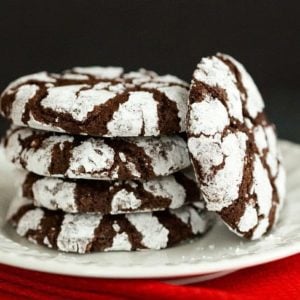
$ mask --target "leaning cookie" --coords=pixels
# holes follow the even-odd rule
[[[23,172],[19,173],[18,186],[22,188],[20,195],[26,198],[32,199],[35,206],[40,207],[44,207],[51,210],[62,210],[69,213],[86,213],[119,214],[133,212],[139,212],[164,210],[168,208],[175,209],[180,207],[189,202],[196,202],[200,200],[200,193],[192,174],[188,170],[175,173],[175,174],[146,181],[129,180],[125,181],[70,180],[51,177],[44,177],[30,173]]]
[[[123,68],[113,67],[93,67],[77,68],[60,74],[52,74],[45,72],[28,75],[16,80],[7,87],[0,97],[0,109],[3,115],[9,119],[16,125],[51,131],[65,132],[71,134],[78,134],[111,137],[136,136],[156,136],[177,133],[185,131],[185,123],[187,108],[188,84],[174,76],[168,75],[160,76],[153,72],[141,69],[137,72],[123,73]]]
[[[64,134],[57,134],[25,128],[18,128],[9,132],[5,141],[6,152],[8,159],[16,164],[17,166],[39,175],[46,176],[63,177],[81,179],[98,179],[109,180],[116,179],[120,180],[135,179],[150,179],[160,176],[166,176],[189,166],[190,164],[186,143],[183,138],[176,136],[148,137],[110,139],[106,138],[92,138],[76,136],[71,136]]]
[[[166,248],[185,240],[193,237],[202,235],[209,229],[213,222],[213,218],[204,208],[204,202],[197,202],[191,205],[175,210],[169,210],[156,212],[115,215],[85,214],[67,214],[60,211],[53,211],[34,207],[31,200],[24,198],[16,198],[12,203],[8,215],[8,219],[16,228],[17,233],[21,236],[26,237],[29,241],[66,252],[76,252],[81,253],[103,251],[131,251],[145,249],[159,249]]]
[[[208,210],[218,212],[229,228],[239,235],[251,239],[257,239],[270,230],[276,221],[285,196],[285,173],[280,158],[274,126],[267,118],[264,112],[264,104],[261,96],[254,82],[243,66],[231,57],[223,54],[202,59],[194,73],[189,96],[188,127],[188,147],[203,196],[206,201]]]

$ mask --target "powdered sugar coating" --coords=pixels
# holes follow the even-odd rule
[[[188,151],[185,143],[182,139],[177,136],[172,137],[166,136],[162,136],[158,139],[149,139],[151,138],[137,139],[135,141],[137,146],[143,148],[147,156],[151,157],[151,165],[155,174],[159,176],[175,173],[178,170],[177,165],[188,167],[190,164],[188,156]],[[161,155],[164,151],[166,154]],[[167,152],[163,150],[167,148]]]
[[[111,203],[112,213],[115,214],[119,212],[119,211],[134,210],[138,210],[142,203],[141,199],[138,199],[133,192],[128,192],[127,190],[123,189],[118,192],[114,195]]]
[[[38,209],[30,211],[29,211],[25,213],[21,220],[20,219],[19,225],[17,229],[17,233],[21,236],[25,236],[28,231],[31,230],[37,230],[39,227],[42,219],[44,215],[44,213],[42,209]]]
[[[104,140],[91,138],[86,141],[87,142],[83,142],[78,146],[73,148],[71,157],[70,162],[70,166],[66,173],[66,176],[72,178],[77,177],[76,174],[80,174],[83,167],[84,169],[84,174],[102,173],[104,177],[108,175],[106,171],[111,169],[114,163],[115,151],[105,143]],[[84,177],[86,175],[81,175]]]
[[[171,175],[172,176],[164,177],[145,182],[144,181],[143,186],[145,190],[151,193],[155,196],[163,197],[166,198],[171,199],[171,202],[169,207],[174,209],[180,207],[185,203],[186,199],[186,192],[185,188],[176,181],[175,177]]]
[[[18,131],[13,132],[6,146],[6,150],[7,158],[11,161],[15,163],[18,167],[22,167],[22,163],[26,161],[26,167],[28,171],[34,170],[38,174],[44,174],[45,176],[49,175],[49,167],[51,164],[51,159],[53,148],[54,143],[59,147],[63,147],[64,143],[68,142],[73,143],[73,137],[64,135],[65,136],[50,136],[47,140],[43,145],[43,148],[35,149],[35,143],[32,143],[30,148],[24,151],[21,141],[25,140],[34,134],[30,129],[21,129]],[[20,157],[20,153],[23,153],[22,158]]]
[[[260,238],[267,230],[269,226],[270,225],[268,220],[265,218],[260,220],[259,220],[258,224],[255,228],[253,232],[253,234],[252,239],[254,240]]]
[[[132,246],[129,240],[128,235],[128,234],[124,232],[122,233],[118,233],[114,236],[112,246],[108,248],[107,247],[104,251],[108,252],[111,251],[130,251]]]
[[[149,179],[159,176],[165,176],[190,166],[187,147],[185,142],[180,136],[165,136],[158,138],[146,137],[121,139],[117,140],[110,140],[98,138],[90,138],[78,139],[74,137],[66,135],[56,135],[39,131],[32,130],[28,128],[20,128],[8,134],[6,148],[6,152],[8,159],[16,164],[16,165],[36,174],[47,176],[89,179],[102,179],[106,180],[117,179],[132,179],[136,178]],[[118,159],[120,152],[122,159]]]
[[[160,249],[165,248],[191,237],[204,234],[211,226],[213,221],[212,216],[206,213],[206,211],[195,206],[189,206],[174,210],[152,213],[142,213],[121,215],[117,217],[112,215],[108,216],[104,216],[97,214],[64,214],[60,212],[49,212],[48,210],[29,206],[25,214],[21,209],[26,207],[17,204],[11,204],[20,208],[10,217],[10,221],[17,229],[17,233],[28,238],[29,241],[41,244],[51,248],[56,248],[61,251],[83,253],[97,251],[127,251],[145,249]],[[22,202],[21,198],[15,198],[13,202]],[[177,228],[172,227],[175,221]]]
[[[97,78],[114,79],[120,77],[123,73],[124,72],[123,68],[119,67],[107,67],[95,66],[92,66],[88,67],[74,67],[71,71],[75,73],[82,74],[90,75],[95,77]]]
[[[246,204],[246,207],[244,213],[240,219],[238,227],[241,232],[247,232],[257,226],[258,221],[257,212],[254,206],[250,204]]]
[[[61,113],[69,113],[74,119],[78,121],[82,121],[86,120],[89,112],[92,112],[95,106],[103,104],[116,95],[115,93],[106,90],[90,89],[83,89],[90,87],[87,85],[70,85],[68,86],[51,87],[46,91],[48,91],[47,95],[41,102],[42,107],[46,109],[50,109],[56,112]]]
[[[98,212],[104,214],[120,214],[128,212],[156,211],[168,208],[176,209],[189,202],[199,201],[201,197],[195,193],[197,186],[196,182],[184,174],[187,172],[180,172],[170,176],[156,178],[151,180],[137,181],[93,181],[91,182],[75,180],[77,181],[51,177],[44,177],[38,176],[32,173],[20,172],[22,176],[18,176],[16,184],[18,188],[22,187],[18,195],[30,198],[33,200],[35,206],[44,207],[51,210],[55,210],[59,209],[70,213],[89,212]]]
[[[269,146],[269,151],[266,158],[268,165],[269,165],[272,176],[276,176],[276,175],[278,171],[279,164],[278,160],[278,156],[281,156],[279,152],[279,150],[277,146],[277,142],[275,133],[272,127],[267,127],[265,130],[265,134],[267,143]]]
[[[228,113],[229,117],[233,117],[241,122],[243,120],[242,109],[242,104],[240,100],[240,93],[235,84],[236,80],[229,67],[225,64],[218,58],[214,56],[215,57],[209,58],[203,58],[194,73],[194,79],[198,81],[202,82],[210,86],[218,86],[222,88],[226,88],[227,96],[230,101],[227,102],[228,108]]]
[[[169,230],[162,225],[156,217],[151,214],[129,214],[125,216],[133,226],[134,225],[138,232],[142,234],[143,238],[140,242],[147,248],[154,249],[159,250],[157,249],[167,248]]]
[[[202,133],[208,135],[213,135],[217,132],[222,132],[225,127],[229,125],[229,118],[226,109],[222,103],[216,99],[209,99],[207,96],[202,102],[198,103],[193,103],[191,106],[191,112],[190,119],[194,120],[191,124],[190,130],[196,135]]]
[[[195,70],[190,92],[188,119],[188,147],[192,157],[195,170],[208,209],[219,213],[230,229],[239,235],[252,239],[259,238],[272,227],[276,220],[283,201],[285,188],[284,170],[281,165],[276,136],[273,126],[268,120],[263,112],[264,104],[261,96],[253,80],[242,65],[230,56],[221,54],[211,57],[203,58]]]
[[[204,232],[206,232],[205,231],[207,227],[207,220],[203,219],[203,216],[200,216],[196,211],[194,208],[197,207],[200,208],[200,206],[197,206],[197,203],[193,208],[189,207],[188,209],[190,214],[190,222],[192,230],[192,231],[194,234],[198,234]],[[212,216],[208,215],[208,218],[213,218]]]
[[[10,83],[6,89],[4,90],[3,94],[5,93],[9,93],[13,92],[11,90],[29,81],[34,81],[48,83],[53,83],[56,81],[55,78],[54,78],[46,72],[39,72],[37,73],[31,74],[23,76]]]
[[[236,60],[232,57],[227,55],[221,54],[223,57],[232,61],[242,76],[243,84],[247,95],[246,100],[245,98],[246,102],[245,108],[246,106],[247,111],[252,118],[255,118],[259,113],[263,111],[264,107],[264,103],[261,95],[255,83],[252,78],[246,70],[242,64],[241,64]]]
[[[108,131],[109,136],[118,136],[120,132],[127,132],[126,136],[137,136],[141,135],[142,130],[144,130],[144,136],[155,136],[159,135],[159,130],[158,125],[159,121],[158,112],[158,103],[153,97],[152,93],[143,91],[138,91],[129,93],[129,96],[127,101],[119,106],[119,108],[113,115],[111,121],[109,121],[107,125]]]
[[[284,167],[281,165],[279,165],[276,179],[275,180],[275,185],[277,189],[279,196],[280,199],[284,199],[286,194],[286,173]],[[282,201],[279,203],[280,207],[283,203],[283,201]]]
[[[170,134],[185,131],[188,90],[185,82],[172,75],[160,76],[154,72],[143,70],[124,74],[122,68],[114,67],[78,67],[60,74],[51,74],[44,72],[30,75],[23,77],[9,85],[2,94],[0,100],[1,113],[13,121],[16,126],[28,126],[35,129],[76,134],[111,137],[144,136],[158,136],[162,134]]]
[[[268,146],[268,140],[267,142],[265,130],[262,126],[258,126],[254,128],[253,131],[255,142],[259,151],[260,156],[261,155],[263,154],[263,150],[267,148]],[[271,147],[273,146],[272,144]]]
[[[165,86],[166,84],[175,83],[182,86],[188,86],[188,84],[184,81],[175,76],[169,74],[165,75],[158,75],[155,71],[150,71],[142,68],[137,71],[132,71],[124,74],[123,76],[126,80],[131,82],[136,85],[146,86],[153,85],[150,87],[154,87],[155,85],[156,84],[160,86]]]
[[[177,211],[175,210],[171,212],[184,223],[186,224],[190,224],[191,226],[192,232],[195,234],[201,233],[205,231],[207,227],[207,220],[205,219],[198,213],[197,214],[196,210],[193,208],[198,207],[196,202],[194,206],[195,207],[187,207],[185,211]],[[208,213],[207,213],[209,218],[214,218]]]
[[[36,206],[41,206],[53,210],[60,209],[64,211],[76,211],[75,197],[75,193],[76,183],[72,182],[67,182],[63,180],[58,178],[44,177],[34,183],[32,187],[33,196],[34,202]]]
[[[61,227],[60,232],[57,238],[57,247],[61,250],[67,252],[72,252],[85,253],[89,245],[93,241],[95,228],[99,227],[102,217],[98,215],[66,214],[64,217]]]
[[[268,215],[271,209],[272,205],[272,188],[270,180],[267,172],[264,168],[258,156],[256,154],[254,157],[253,183],[253,185],[250,190],[252,194],[256,194],[259,211],[260,216],[261,215]]]
[[[159,86],[153,87],[158,89],[159,91],[164,93],[170,100],[176,103],[176,106],[178,110],[178,116],[180,120],[180,128],[185,130],[186,122],[187,106],[185,101],[183,100],[188,98],[188,92],[186,88],[181,86],[163,86],[163,84],[160,88]],[[183,84],[182,81],[181,84]],[[172,78],[173,80],[173,75]]]
[[[216,177],[211,182],[211,175],[207,175],[207,177],[202,180],[203,186],[201,187],[204,198],[207,200],[207,209],[214,211],[221,211],[223,207],[227,207],[233,203],[234,199],[238,198],[239,188],[242,180],[243,170],[243,162],[245,154],[246,142],[246,136],[242,133],[235,134],[230,134],[223,138],[218,134],[211,138],[205,136],[195,137],[191,137],[188,141],[188,147],[193,158],[201,164],[204,174],[210,174],[213,167],[223,166],[214,176]]]
[[[17,124],[22,122],[22,118],[25,111],[25,107],[27,103],[26,99],[30,99],[35,95],[38,90],[38,86],[33,84],[27,84],[29,85],[24,85],[19,88],[16,94],[16,101],[13,102],[12,107],[13,112],[14,110],[14,115],[12,115],[12,121]]]

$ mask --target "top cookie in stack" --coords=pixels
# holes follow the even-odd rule
[[[121,68],[109,67],[90,67],[88,68],[76,68],[59,74],[39,73],[23,77],[10,84],[1,96],[1,111],[15,126],[8,133],[5,142],[7,156],[18,168],[26,170],[19,182],[21,189],[9,212],[9,218],[17,227],[17,233],[34,242],[65,251],[80,252],[120,250],[133,250],[146,248],[159,249],[167,247],[192,236],[204,233],[210,225],[210,217],[206,213],[195,182],[188,173],[180,171],[188,167],[190,163],[186,142],[183,138],[175,134],[185,131],[185,119],[187,111],[188,86],[185,82],[171,75],[160,76],[153,72],[142,70],[125,74]],[[86,213],[98,213],[92,215]]]
[[[153,72],[141,69],[137,72],[123,73],[123,68],[110,67],[106,68],[100,67],[91,67],[87,68],[77,68],[58,74],[52,74],[44,72],[25,76],[11,83],[3,93],[1,97],[1,110],[4,116],[12,121],[16,126],[27,126],[31,128],[74,134],[108,137],[126,137],[167,135],[185,131],[185,124],[187,108],[188,87],[187,83],[171,75],[160,76]]]

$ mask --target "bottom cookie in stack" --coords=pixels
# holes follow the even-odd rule
[[[206,211],[204,202],[200,201],[189,204],[177,209],[170,209],[154,212],[135,213],[114,215],[90,214],[85,213],[73,214],[63,212],[59,210],[55,211],[44,208],[35,207],[32,200],[20,196],[15,198],[11,204],[8,214],[8,221],[15,227],[18,234],[27,238],[29,241],[65,252],[72,252],[83,253],[103,251],[130,251],[146,249],[163,249],[174,245],[190,238],[204,234],[211,226],[213,222],[213,217]]]

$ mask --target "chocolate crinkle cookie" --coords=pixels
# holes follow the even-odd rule
[[[143,69],[127,73],[120,67],[77,67],[59,74],[43,72],[25,76],[11,83],[0,96],[0,112],[13,123],[3,142],[7,158],[19,169],[16,177],[17,195],[10,205],[7,219],[15,228],[17,233],[32,242],[65,252],[130,251],[146,249],[163,249],[194,237],[204,235],[212,225],[216,213],[235,234],[248,239],[257,239],[269,232],[278,218],[285,196],[285,172],[281,162],[274,125],[269,121],[264,111],[264,102],[253,80],[241,64],[228,55],[218,54],[201,60],[194,72],[190,90],[187,83],[172,75],[161,75]]]
[[[5,147],[7,158],[20,168],[23,168],[38,175],[79,179],[123,180],[138,179],[152,179],[156,177],[169,175],[189,166],[190,162],[186,142],[179,136],[144,137],[132,138],[98,138],[78,136],[74,136],[29,129],[31,128],[16,128],[8,132],[5,142]]]
[[[156,250],[166,248],[192,237],[200,236],[206,232],[211,226],[213,222],[213,217],[204,208],[204,202],[197,202],[175,210],[168,210],[157,212],[114,215],[88,214],[68,214],[61,211],[53,211],[35,207],[29,199],[17,197],[11,204],[8,214],[8,220],[16,229],[18,235],[25,237],[31,242],[42,245],[65,252],[71,252],[82,253],[104,251],[130,251],[146,249],[154,249]]]
[[[208,210],[217,212],[228,227],[238,235],[251,239],[257,239],[270,230],[276,221],[285,196],[285,174],[278,149],[274,126],[266,117],[263,100],[254,82],[242,65],[230,56],[221,53],[211,57],[203,58],[194,72],[189,97],[189,108],[187,120],[188,146],[191,155],[194,168],[203,196],[207,204]]]
[[[122,68],[116,67],[77,67],[59,74],[43,72],[29,75],[22,77],[13,82],[5,89],[0,98],[0,108],[3,115],[18,126],[26,126],[37,129],[94,136],[116,137],[131,136],[155,136],[178,133],[185,131],[185,124],[187,108],[188,87],[187,83],[172,75],[160,76],[154,72],[142,69],[136,72],[124,73]]]
[[[178,208],[188,203],[197,202],[201,199],[199,190],[195,181],[194,175],[191,168],[165,177],[160,177],[150,180],[105,181],[103,180],[71,180],[59,178],[39,176],[33,173],[19,172],[16,182],[21,189],[20,195],[25,198],[32,199],[35,206],[40,207],[44,207],[51,210],[61,210],[71,213],[88,213],[117,214],[150,211],[164,210],[169,208],[174,209]]]

